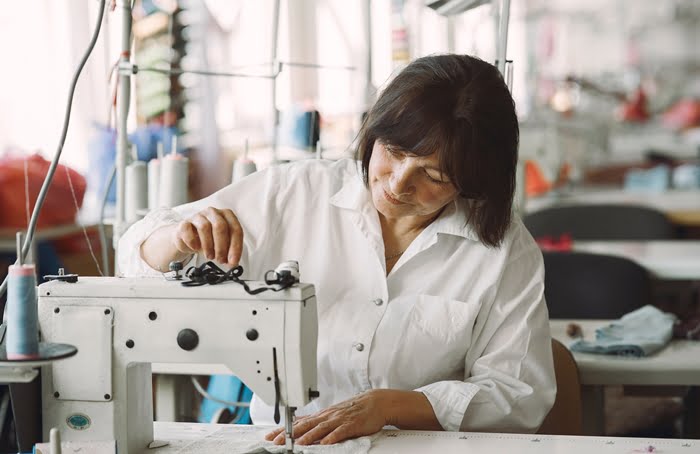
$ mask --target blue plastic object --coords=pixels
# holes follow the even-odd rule
[[[105,185],[108,181],[111,169],[114,164],[116,155],[116,130],[95,124],[95,132],[89,143],[89,171],[87,176],[88,190],[96,192],[100,198],[104,192]],[[129,141],[136,146],[137,156],[139,160],[147,162],[157,156],[157,146],[158,142],[163,142],[163,154],[171,153],[172,138],[178,135],[177,129],[173,127],[166,127],[158,125],[148,125],[137,129],[129,135]],[[112,184],[108,197],[108,202],[114,203],[116,199],[116,184]],[[182,152],[182,147],[178,147],[177,153]]]
[[[250,402],[253,394],[251,390],[243,384],[241,380],[236,377],[228,375],[216,375],[211,377],[208,385],[207,392],[215,398],[231,402]],[[211,423],[215,413],[226,405],[204,398],[200,408],[199,422],[204,423]],[[237,424],[252,424],[248,408],[240,407],[227,407],[231,413],[235,415],[234,418]]]
[[[301,149],[314,148],[320,137],[320,116],[318,111],[314,110],[303,110],[297,107],[293,107],[288,110],[282,112],[279,132],[281,144]]]
[[[664,165],[660,165],[649,169],[639,169],[631,170],[625,175],[624,186],[625,190],[640,192],[662,192],[669,189],[671,172],[668,166]]]
[[[88,191],[94,191],[101,197],[104,192],[105,185],[107,184],[111,169],[115,159],[116,137],[116,132],[112,130],[99,125],[95,125],[95,131],[88,144],[89,151],[88,156],[88,162],[87,183]],[[108,195],[108,202],[116,202],[116,185],[113,184]]]

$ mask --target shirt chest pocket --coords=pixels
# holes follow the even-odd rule
[[[475,319],[478,312],[478,308],[468,303],[443,297],[423,294],[418,295],[409,318],[409,325],[418,331],[436,340],[443,342],[459,342],[461,348],[469,346]]]

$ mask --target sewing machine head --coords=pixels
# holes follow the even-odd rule
[[[238,377],[266,403],[287,410],[289,431],[294,410],[305,405],[318,395],[316,384],[316,355],[317,325],[316,304],[313,285],[297,284],[279,292],[268,291],[254,295],[248,294],[241,285],[230,281],[215,285],[185,287],[178,281],[169,281],[162,278],[116,278],[84,277],[73,283],[54,281],[39,285],[39,321],[44,341],[70,343],[78,348],[78,354],[73,358],[44,367],[42,371],[42,405],[44,438],[52,427],[60,428],[64,440],[83,441],[116,440],[119,453],[142,453],[153,440],[153,418],[150,363],[188,363],[221,364]],[[252,287],[263,283],[247,282]]]

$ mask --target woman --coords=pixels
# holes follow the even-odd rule
[[[547,314],[543,293],[543,267],[541,253],[519,219],[511,216],[518,142],[518,124],[513,101],[498,71],[491,65],[470,56],[442,55],[422,58],[411,63],[387,86],[369,113],[358,139],[358,161],[304,161],[259,172],[205,199],[170,210],[154,211],[124,234],[119,246],[121,269],[137,275],[166,269],[171,260],[188,260],[194,253],[197,264],[207,259],[232,266],[241,263],[248,278],[260,279],[266,270],[289,258],[300,261],[301,281],[315,284],[319,323],[318,354],[318,385],[321,397],[298,411],[293,433],[298,444],[331,443],[376,432],[387,424],[406,429],[535,432],[554,401],[555,387]],[[273,409],[254,397],[250,412],[255,424],[272,424]],[[282,445],[285,436],[280,428],[267,437]]]

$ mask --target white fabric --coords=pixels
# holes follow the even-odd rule
[[[474,231],[467,226],[463,206],[456,202],[414,240],[387,277],[379,218],[354,160],[330,162],[312,160],[266,169],[227,187],[205,199],[173,209],[177,216],[166,217],[159,211],[136,224],[120,239],[120,269],[127,275],[156,274],[134,253],[156,225],[154,218],[168,224],[210,206],[233,209],[245,232],[242,261],[245,279],[261,279],[265,272],[285,260],[299,260],[302,281],[315,284],[319,316],[318,381],[321,396],[296,414],[309,414],[373,388],[423,391],[444,430],[519,432],[536,430],[553,403],[556,389],[552,361],[548,316],[543,294],[543,262],[539,249],[518,218],[514,220],[500,248],[489,248],[480,243]],[[273,424],[273,409],[254,396],[250,410],[256,424]]]
[[[276,445],[272,442],[264,439],[265,435],[271,431],[274,427],[268,427],[237,425],[217,425],[215,431],[185,443],[181,446],[173,446],[178,454],[222,453],[231,454],[287,453],[286,445]],[[330,445],[322,445],[318,444],[306,445],[295,444],[294,449],[295,454],[365,454],[369,452],[373,442],[379,435],[375,434],[371,436],[365,436]]]
[[[368,453],[371,447],[371,437],[361,437],[354,439],[346,440],[339,443],[328,445],[322,445],[318,444],[310,445],[295,445],[294,452],[300,454],[364,454]],[[238,450],[230,451],[226,453],[236,454],[240,452],[241,454],[274,453],[286,454],[288,449],[283,445],[275,445],[271,442],[263,440],[255,442],[252,442]]]

